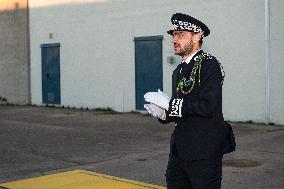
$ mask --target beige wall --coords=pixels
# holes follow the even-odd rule
[[[7,1],[3,0],[5,1],[1,1],[0,8],[0,42],[1,40],[0,53],[0,97],[7,99],[8,103],[21,104],[25,104],[29,103],[30,95],[29,89],[28,48],[28,34],[27,26],[28,28],[27,15],[27,0],[13,0]]]
[[[44,0],[30,0],[31,60],[31,87],[33,104],[41,104],[41,63],[40,44],[60,42],[61,46],[61,93],[62,105],[80,107],[110,107],[118,111],[128,111],[135,110],[135,98],[134,37],[163,35],[163,81],[164,91],[169,94],[171,90],[171,74],[173,70],[179,63],[178,57],[173,65],[166,63],[167,57],[173,55],[170,36],[165,33],[171,27],[170,20],[171,15],[176,12],[187,13],[205,22],[211,30],[210,36],[204,40],[204,50],[216,56],[223,64],[226,74],[223,90],[223,110],[225,119],[235,121],[245,121],[266,122],[267,111],[270,107],[271,122],[284,124],[283,109],[283,85],[279,81],[283,81],[283,64],[281,64],[283,48],[283,19],[281,15],[283,11],[283,1],[279,0],[270,1],[271,12],[271,56],[269,60],[270,64],[270,106],[267,107],[266,51],[266,44],[265,0],[214,0],[210,1],[190,0],[107,0],[90,0],[86,1],[68,0],[63,0],[57,5],[55,0],[50,5],[40,4]],[[53,38],[49,39],[49,33],[53,33]]]

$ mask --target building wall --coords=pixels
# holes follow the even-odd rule
[[[28,31],[27,4],[27,0],[15,0],[7,1],[3,0],[5,1],[1,1],[0,8],[0,39],[1,43],[0,50],[0,103],[3,103],[4,99],[6,99],[8,103],[21,104],[26,104],[30,102],[29,76],[28,45]]]
[[[167,56],[173,56],[171,37],[165,32],[172,27],[169,19],[173,13],[178,12],[187,13],[205,22],[211,30],[210,36],[204,40],[203,49],[217,57],[223,65],[226,75],[223,90],[223,110],[225,119],[233,121],[246,121],[265,122],[267,109],[266,96],[266,43],[265,0],[241,0],[237,1],[229,0],[215,0],[211,1],[185,0],[176,1],[172,0],[107,0],[103,1],[89,0],[84,3],[80,3],[76,0],[70,0],[60,1],[59,5],[51,0],[49,5],[43,4],[44,0],[30,0],[31,62],[31,95],[33,104],[42,104],[41,83],[41,59],[40,44],[60,42],[61,46],[61,98],[63,106],[87,107],[91,108],[100,107],[110,107],[118,111],[128,111],[135,110],[135,86],[134,37],[163,35],[163,81],[164,91],[169,94],[171,90],[171,76],[172,72],[179,62],[180,58],[176,56],[174,65],[167,64]],[[280,36],[283,29],[283,18],[279,19],[283,5],[281,0],[276,1],[270,1],[271,7],[271,19],[276,18],[271,24],[271,44],[275,44],[275,48],[271,48],[271,73],[275,70],[279,73],[271,78],[271,107],[271,114],[274,122],[284,124],[284,120],[280,113],[283,108],[281,97],[276,94],[274,85],[279,85],[279,80],[284,77],[280,74],[280,59],[276,54],[283,50],[282,43],[272,37]],[[273,104],[281,102],[277,107]]]
[[[284,1],[280,0],[271,0],[270,10],[271,14],[270,21],[270,96],[269,94],[270,100],[270,121],[274,123],[279,123],[284,124],[284,84],[283,80],[284,78],[284,53],[283,55],[284,47],[284,19],[283,15],[284,7]]]

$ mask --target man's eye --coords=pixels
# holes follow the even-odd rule
[[[178,37],[179,38],[183,37],[183,33],[181,32],[179,33],[174,34],[174,36]]]

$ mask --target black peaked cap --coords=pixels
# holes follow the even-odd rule
[[[173,35],[173,32],[176,31],[191,31],[197,33],[201,33],[202,36],[205,37],[209,35],[210,33],[210,31],[208,27],[202,22],[197,19],[185,14],[181,13],[174,13],[176,14],[172,15],[171,20],[172,23],[174,28],[171,30],[167,31],[168,34]]]

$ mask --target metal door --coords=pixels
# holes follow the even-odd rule
[[[60,89],[60,46],[59,42],[54,44],[45,44],[41,45],[42,61],[42,94],[43,104],[60,104],[61,102]]]
[[[135,72],[136,106],[136,110],[144,110],[144,93],[151,91],[157,91],[158,88],[162,90],[163,86],[162,77],[162,42],[163,36],[151,36],[149,37],[140,37],[134,38],[135,44]]]

